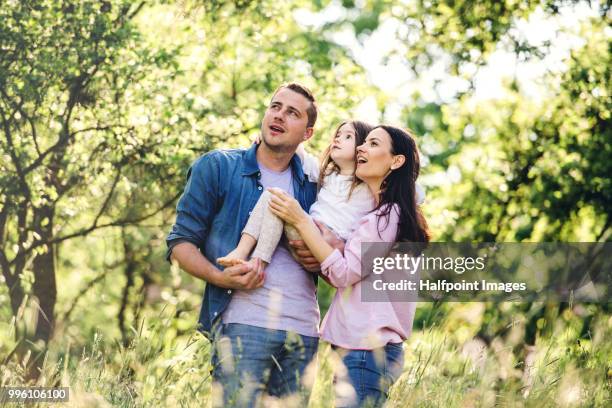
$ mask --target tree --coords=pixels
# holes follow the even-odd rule
[[[101,228],[138,224],[172,205],[178,195],[165,193],[160,187],[164,181],[175,178],[177,169],[166,164],[180,158],[163,149],[170,126],[166,120],[158,130],[143,125],[143,117],[166,117],[177,105],[175,100],[160,102],[144,96],[165,93],[178,71],[173,51],[144,47],[132,21],[144,5],[124,1],[48,2],[12,2],[0,11],[0,48],[4,51],[0,67],[0,118],[3,135],[0,144],[2,155],[0,183],[0,266],[9,291],[12,314],[18,317],[26,304],[35,308],[37,317],[31,332],[22,327],[16,334],[21,343],[18,349],[22,355],[28,349],[44,350],[53,332],[57,294],[56,259],[59,244],[71,239],[79,239]],[[150,197],[145,206],[143,197]]]
[[[521,94],[517,88],[508,90],[508,98],[498,101],[476,104],[468,101],[448,110],[445,118],[450,132],[462,140],[462,147],[447,159],[449,165],[456,166],[462,179],[454,185],[443,189],[443,194],[453,195],[453,199],[446,203],[448,209],[454,213],[453,228],[446,232],[446,238],[455,240],[474,239],[485,241],[579,241],[586,240],[599,241],[609,239],[612,208],[612,191],[609,177],[612,167],[608,159],[612,150],[609,142],[612,132],[609,122],[611,103],[606,90],[610,88],[610,59],[609,44],[605,41],[603,21],[592,21],[584,28],[585,46],[572,52],[566,72],[548,77],[552,92],[545,104],[537,105]]]
[[[189,163],[211,148],[250,143],[248,137],[258,131],[260,119],[272,91],[285,80],[305,80],[320,97],[320,105],[329,111],[320,128],[328,129],[347,116],[349,106],[366,91],[361,70],[339,46],[295,25],[289,6],[271,2],[232,2],[151,4],[116,1],[42,1],[12,2],[0,12],[0,48],[4,52],[0,65],[0,122],[2,127],[0,175],[0,267],[9,292],[12,315],[19,318],[27,307],[36,311],[34,325],[18,324],[16,350],[21,357],[34,350],[40,358],[53,334],[58,289],[57,264],[64,265],[73,254],[63,252],[66,247],[88,255],[88,249],[73,245],[98,231],[121,231],[122,243],[115,265],[124,267],[125,286],[122,291],[118,316],[124,342],[128,342],[126,327],[132,290],[143,276],[150,283],[149,265],[156,257],[159,267],[169,269],[160,255],[152,255],[151,243],[133,237],[151,237],[141,231],[150,219],[167,225],[174,204],[182,191]],[[106,271],[101,271],[80,293],[101,280]],[[41,361],[30,358],[32,378]],[[319,132],[319,144],[327,140],[327,135]],[[167,14],[174,16],[171,24],[162,18]],[[66,312],[69,317],[78,298]]]

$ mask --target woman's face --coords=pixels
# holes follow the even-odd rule
[[[389,172],[394,161],[394,156],[392,153],[392,143],[390,135],[382,128],[377,128],[369,133],[364,143],[357,148],[357,165],[355,175],[363,181],[380,179],[381,183]]]
[[[351,123],[346,123],[339,128],[332,142],[330,154],[332,160],[339,165],[339,161],[354,163],[355,159],[355,145],[356,139],[355,130]]]

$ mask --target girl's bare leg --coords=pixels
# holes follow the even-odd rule
[[[245,263],[250,253],[257,243],[257,240],[252,236],[246,233],[243,233],[239,242],[236,248],[230,252],[225,256],[217,259],[217,263],[222,266],[229,267],[238,264]]]
[[[264,191],[255,206],[244,229],[238,246],[224,257],[216,259],[218,264],[225,266],[230,266],[243,263],[247,260],[250,253],[255,248],[251,256],[253,258],[258,257],[264,261],[266,267],[271,260],[272,255],[277,246],[283,231],[283,222],[270,211],[269,206],[271,195],[268,191]]]

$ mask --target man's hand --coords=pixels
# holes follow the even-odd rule
[[[233,266],[224,269],[224,271],[220,272],[216,285],[225,288],[230,289],[249,290],[257,288],[262,286],[264,282],[264,277],[263,264],[259,258],[254,258],[246,263]]]
[[[293,248],[296,255],[296,259],[307,271],[312,272],[316,272],[320,271],[320,263],[314,257],[311,252],[305,244],[303,240],[293,240],[289,241],[289,245]]]
[[[320,264],[305,244],[303,240],[295,240],[289,241],[289,245],[293,248],[296,254],[296,259],[308,272],[316,272],[320,271]],[[330,229],[316,220],[313,220],[319,229],[324,239],[330,246],[343,252],[345,243]]]

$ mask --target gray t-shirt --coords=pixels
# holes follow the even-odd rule
[[[273,254],[270,263],[265,270],[265,280],[262,287],[249,291],[235,290],[229,305],[222,316],[223,323],[238,323],[278,330],[293,331],[302,335],[318,337],[318,329],[320,318],[320,314],[316,297],[316,289],[312,274],[304,269],[290,254],[284,235],[279,245]],[[273,187],[281,188],[293,196],[291,167],[282,172],[276,172],[259,164],[261,175],[260,181],[264,188]],[[265,230],[260,233],[265,234]]]

